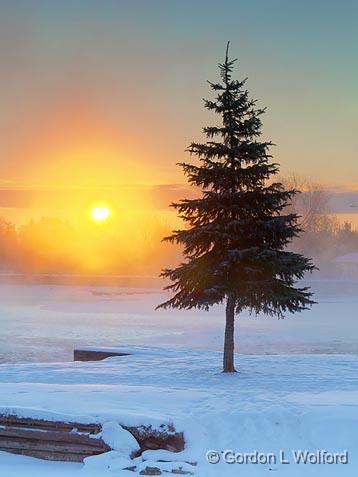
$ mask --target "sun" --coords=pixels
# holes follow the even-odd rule
[[[105,221],[109,218],[110,214],[110,210],[108,207],[104,206],[97,206],[92,208],[90,212],[91,214],[92,219],[96,222],[101,222]]]

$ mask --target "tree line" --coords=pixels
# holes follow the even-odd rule
[[[23,273],[85,273],[146,274],[155,275],[169,261],[180,261],[180,250],[161,242],[161,238],[171,232],[172,225],[169,221],[159,216],[154,216],[145,221],[139,219],[127,227],[118,225],[118,230],[110,233],[92,234],[86,231],[86,237],[79,228],[64,220],[52,217],[45,217],[36,221],[32,220],[21,226],[16,226],[12,222],[0,217],[0,269],[2,273],[10,272]],[[335,257],[349,253],[358,252],[358,231],[348,222],[341,223],[329,210],[329,194],[319,185],[307,179],[293,175],[279,179],[285,186],[302,191],[288,208],[301,216],[302,227],[304,231],[301,236],[294,239],[290,247],[306,255],[312,256],[323,274],[333,274],[337,271],[333,261]],[[88,261],[84,260],[86,255],[98,258]]]
[[[37,221],[33,220],[24,225],[16,226],[5,218],[0,218],[0,267],[1,273],[56,274],[110,274],[133,275],[156,275],[166,260],[178,260],[180,252],[161,242],[162,236],[170,230],[172,226],[166,219],[154,216],[146,219],[137,219],[123,223],[119,222],[117,226],[109,229],[83,226],[83,224],[73,224],[63,219],[52,217],[44,217]]]

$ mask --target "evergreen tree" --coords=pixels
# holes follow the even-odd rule
[[[199,159],[198,164],[180,163],[190,184],[201,187],[202,196],[197,199],[184,200],[172,204],[188,227],[181,230],[176,230],[164,240],[182,245],[186,261],[175,268],[163,270],[161,276],[169,278],[173,283],[164,288],[173,292],[174,296],[158,307],[186,309],[196,308],[208,310],[211,305],[226,302],[226,321],[224,345],[223,372],[234,372],[234,316],[245,309],[257,313],[261,312],[283,318],[285,312],[297,312],[305,309],[313,303],[309,289],[294,287],[296,281],[302,279],[305,273],[314,269],[311,260],[299,254],[287,251],[286,246],[301,231],[294,213],[284,215],[283,210],[295,194],[296,190],[285,190],[282,184],[269,179],[280,171],[278,164],[270,162],[269,150],[271,142],[260,141],[262,123],[260,118],[265,110],[256,108],[256,101],[252,100],[244,87],[246,80],[239,81],[232,78],[233,66],[236,60],[229,60],[227,44],[225,63],[219,65],[221,82],[209,84],[216,96],[214,100],[205,100],[205,107],[220,116],[221,124],[203,128],[207,139],[205,143],[192,143],[187,150]]]

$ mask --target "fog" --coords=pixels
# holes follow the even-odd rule
[[[67,361],[72,359],[74,348],[88,345],[101,346],[143,345],[222,350],[224,319],[224,309],[220,306],[215,307],[209,312],[193,311],[155,311],[155,306],[165,298],[155,278],[132,277],[128,279],[123,277],[117,281],[122,286],[87,285],[31,284],[28,277],[26,283],[0,283],[0,317],[1,323],[0,352],[0,362],[53,361]],[[358,323],[356,316],[358,305],[358,280],[314,280],[309,283],[315,293],[315,299],[318,303],[310,310],[294,315],[287,315],[284,320],[260,316],[256,317],[244,312],[236,320],[237,352],[246,354],[329,353],[358,353]],[[130,287],[123,286],[127,279]]]
[[[120,222],[98,227],[84,223],[73,224],[58,218],[43,218],[18,227],[0,218],[0,322],[2,331],[0,339],[0,362],[51,361],[66,361],[72,359],[74,348],[84,346],[154,345],[222,350],[224,315],[222,306],[214,307],[209,313],[198,311],[155,311],[155,307],[164,300],[165,296],[161,289],[164,284],[158,277],[161,268],[174,265],[182,258],[179,249],[161,241],[175,226],[174,220],[154,215],[128,215],[121,218]],[[305,226],[305,232],[292,243],[291,248],[311,258],[318,269],[306,280],[315,293],[314,298],[318,303],[310,310],[279,320],[262,316],[250,316],[245,311],[237,318],[236,337],[238,352],[250,354],[281,353],[358,353],[358,322],[356,318],[358,306],[358,233],[349,222],[342,223],[324,209],[324,197],[321,190],[311,186],[292,207],[299,213]]]

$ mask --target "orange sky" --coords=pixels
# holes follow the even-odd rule
[[[358,172],[356,156],[357,93],[356,89],[357,69],[350,54],[354,32],[350,26],[354,5],[348,2],[345,9],[334,10],[330,5],[323,10],[304,1],[289,8],[272,5],[268,17],[265,2],[259,2],[261,8],[225,1],[234,10],[228,19],[220,5],[209,1],[200,9],[201,2],[180,2],[180,7],[160,2],[108,2],[98,7],[95,2],[70,2],[66,0],[57,4],[31,0],[2,3],[0,7],[0,67],[3,75],[0,87],[0,215],[18,223],[43,216],[58,216],[75,222],[83,219],[93,203],[106,201],[116,212],[116,218],[131,211],[162,214],[170,201],[189,193],[176,162],[188,159],[183,152],[190,141],[201,138],[201,127],[216,121],[202,107],[201,98],[208,94],[206,79],[214,80],[217,76],[216,64],[222,57],[226,39],[231,38],[233,55],[240,57],[238,77],[249,76],[248,87],[261,104],[270,106],[264,121],[264,131],[277,145],[274,149],[275,160],[281,163],[283,175],[295,172],[321,183],[332,191],[332,212],[348,215],[356,222],[358,199]]]

